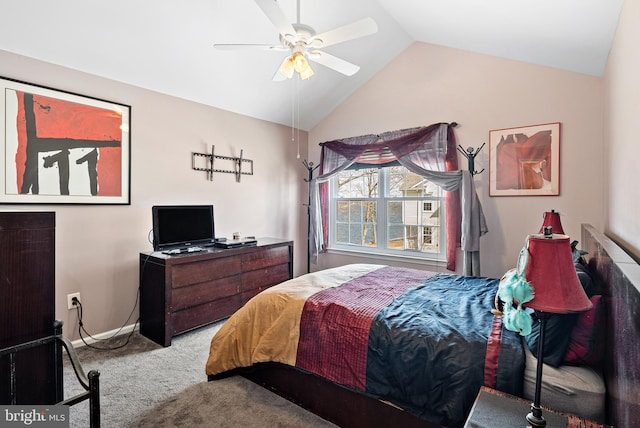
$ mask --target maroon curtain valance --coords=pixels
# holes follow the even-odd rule
[[[355,162],[369,164],[380,164],[387,163],[405,156],[419,149],[423,149],[426,142],[433,137],[435,133],[439,131],[442,124],[438,123],[425,127],[408,129],[399,131],[395,131],[379,135],[371,135],[352,138],[334,140],[319,144],[324,148],[331,150]],[[358,143],[354,144],[357,139]]]

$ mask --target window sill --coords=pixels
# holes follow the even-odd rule
[[[436,271],[442,271],[446,270],[447,261],[443,258],[431,258],[406,255],[381,253],[369,252],[357,250],[352,250],[340,248],[328,248],[327,254],[339,256],[345,256],[362,258],[367,260],[384,262],[384,264],[389,264],[393,262],[417,265],[423,269],[426,267]]]

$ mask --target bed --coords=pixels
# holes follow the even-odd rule
[[[527,353],[527,345],[518,334],[502,328],[499,318],[491,314],[499,279],[468,277],[378,265],[358,264],[312,273],[286,282],[261,293],[228,319],[212,340],[206,369],[209,380],[240,374],[272,390],[340,426],[361,426],[454,427],[462,425],[480,387],[486,385],[516,395],[525,396],[532,380],[526,376],[526,368],[536,359]],[[610,359],[621,357],[609,353],[594,367],[577,367],[594,373],[594,382],[586,381],[586,386],[593,389],[593,403],[599,403],[600,419],[604,419],[605,406],[621,408],[611,414],[625,414],[632,406],[609,393],[605,398],[604,382],[612,382]],[[594,251],[589,262],[590,269],[602,279],[603,257]],[[603,246],[596,243],[592,228],[584,226],[583,239],[598,252]],[[567,388],[553,379],[543,397],[558,393],[566,395]],[[582,402],[574,397],[568,400],[570,406]],[[601,292],[612,293],[607,288],[610,284],[603,284]],[[572,391],[573,396],[583,397],[585,393]]]

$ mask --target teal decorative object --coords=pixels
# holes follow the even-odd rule
[[[532,319],[530,315],[521,305],[532,300],[534,296],[534,292],[532,287],[525,279],[520,277],[515,269],[512,269],[503,276],[500,282],[498,295],[503,304],[503,323],[507,329],[518,332],[520,335],[525,336],[531,333],[532,325]]]
[[[520,253],[518,261],[518,268],[509,270],[502,278],[499,285],[498,296],[503,304],[503,322],[505,327],[510,330],[517,332],[522,336],[526,336],[531,333],[533,321],[530,314],[521,306],[534,298],[534,290],[530,283],[526,281],[524,274],[528,260],[528,250],[525,245]]]

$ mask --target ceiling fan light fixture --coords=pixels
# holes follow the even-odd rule
[[[305,80],[313,76],[314,74],[314,73],[311,67],[307,64],[307,68],[303,71],[299,73],[302,80]]]
[[[293,64],[294,69],[299,73],[302,73],[308,69],[309,67],[307,60],[301,52],[294,52],[291,57]]]
[[[287,58],[286,59],[281,65],[279,72],[287,78],[289,79],[293,77],[294,71],[294,62],[292,57],[291,56]]]

